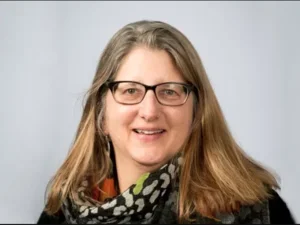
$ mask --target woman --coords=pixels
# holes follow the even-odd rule
[[[175,28],[165,23],[156,21],[139,21],[125,26],[114,35],[103,52],[91,87],[87,94],[87,99],[74,143],[66,159],[50,183],[46,206],[37,223],[188,223],[294,223],[289,210],[276,191],[279,186],[274,176],[244,153],[234,140],[226,124],[224,117],[198,54],[187,38]]]

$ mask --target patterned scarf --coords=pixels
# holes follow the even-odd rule
[[[178,223],[177,218],[178,181],[178,172],[182,158],[180,157],[166,164],[156,171],[151,173],[147,173],[141,176],[136,183],[131,186],[124,192],[110,199],[108,199],[102,204],[98,201],[86,195],[85,192],[88,186],[88,182],[84,181],[72,201],[69,197],[64,203],[62,209],[66,219],[66,223],[75,224],[122,224],[126,223],[135,224],[174,224]],[[227,214],[219,214],[213,219],[196,215],[196,224],[209,223],[231,224],[234,223],[270,223],[268,205],[266,201],[264,204],[259,204],[252,206],[242,206],[239,212]]]

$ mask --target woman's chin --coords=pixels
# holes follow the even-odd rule
[[[168,161],[168,157],[160,156],[156,155],[151,157],[150,156],[144,157],[133,157],[134,161],[135,161],[140,165],[145,167],[149,167],[151,170],[159,168],[163,165]]]

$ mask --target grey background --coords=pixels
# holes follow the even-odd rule
[[[92,80],[101,51],[115,32],[127,23],[142,19],[162,20],[180,29],[192,42],[198,50],[231,129],[239,144],[253,157],[281,175],[282,190],[280,193],[289,206],[297,221],[300,221],[299,168],[299,146],[300,106],[299,101],[300,41],[300,2],[168,2],[0,2],[0,9],[0,137],[0,223],[35,223],[43,209],[45,188],[47,183],[64,159],[73,139],[82,110],[82,97]]]

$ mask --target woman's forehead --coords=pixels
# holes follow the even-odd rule
[[[124,59],[115,77],[115,81],[124,80],[130,80],[148,84],[151,85],[158,83],[173,81],[178,82],[183,82],[184,80],[181,74],[173,63],[172,59],[166,51],[162,50],[155,50],[143,47],[139,47],[131,51]]]

